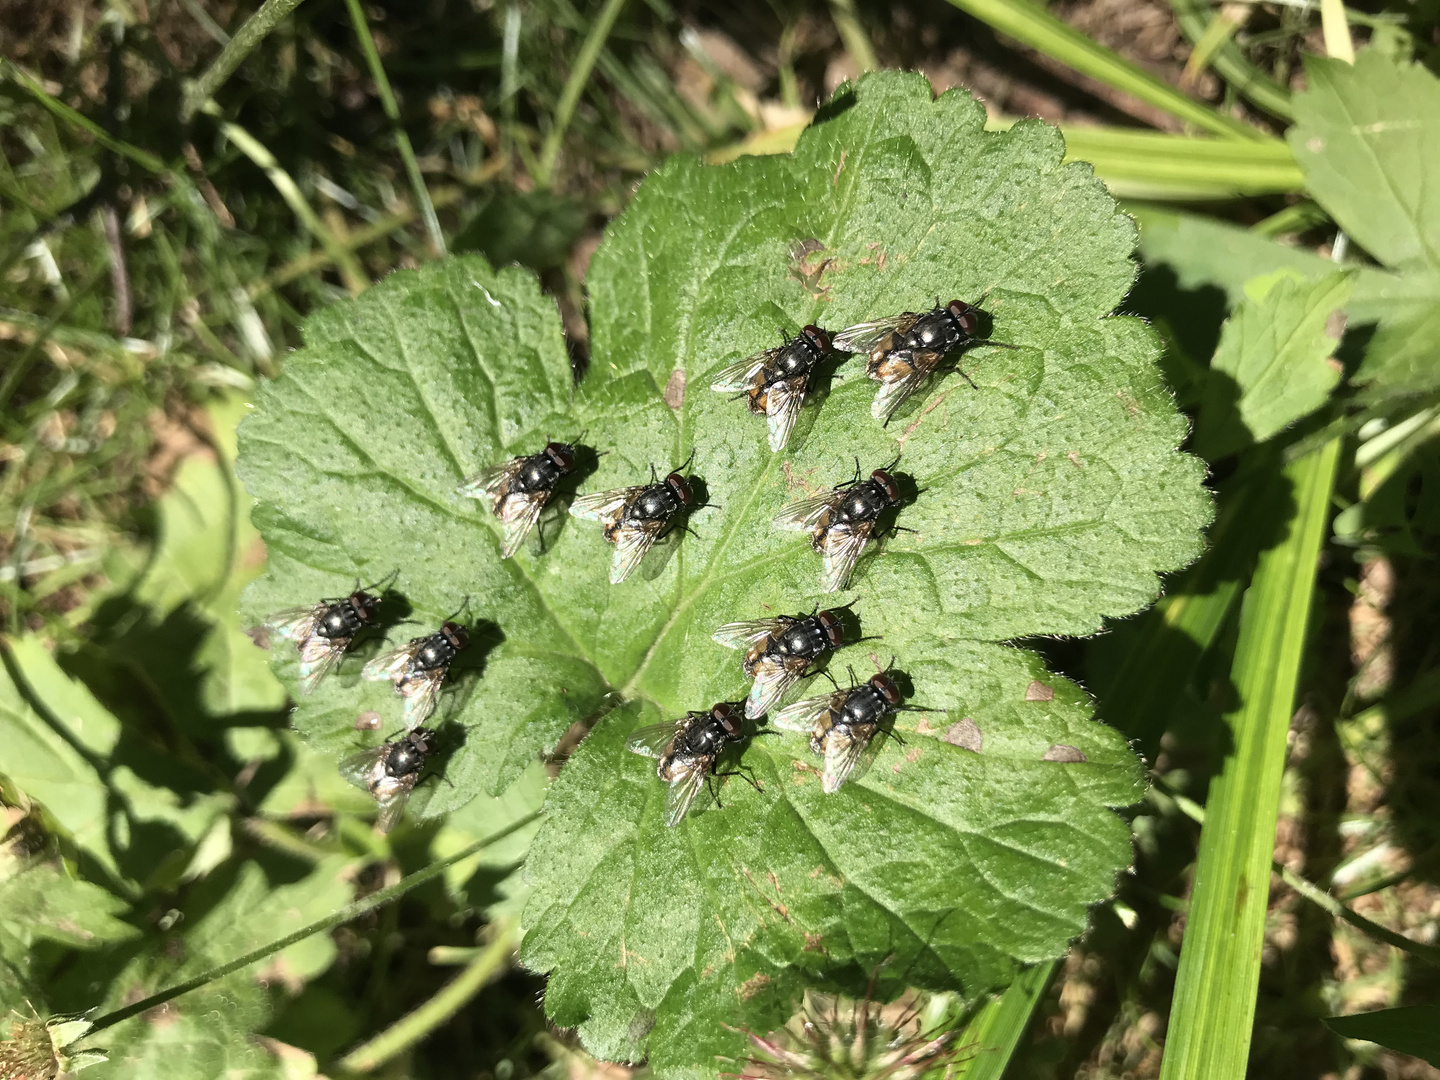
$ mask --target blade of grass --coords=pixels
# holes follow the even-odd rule
[[[627,0],[606,0],[584,40],[562,91],[550,129],[546,133],[539,155],[536,182],[542,189],[550,185],[564,135],[572,119],[576,107],[602,50]]]
[[[878,70],[880,66],[872,44],[860,21],[853,0],[830,0],[831,16],[847,52],[852,56],[863,72]]]
[[[1343,0],[1320,0],[1323,40],[1327,53],[1330,57],[1353,65],[1355,61],[1353,41],[1349,28],[1344,7]]]
[[[1289,90],[1248,60],[1234,41],[1227,41],[1215,48],[1210,58],[1210,67],[1241,95],[1253,104],[1278,117],[1290,119],[1292,115]],[[1169,0],[1171,9],[1183,33],[1194,44],[1201,42],[1210,31],[1213,9],[1208,0]]]
[[[400,880],[291,933],[176,985],[99,1017],[91,1027],[92,1034],[147,1011],[259,961],[311,936],[331,929],[384,906],[443,873],[445,869],[474,855],[537,819],[542,812],[537,810],[520,818],[494,833]]]
[[[1219,774],[1211,783],[1162,1065],[1161,1080],[1225,1080],[1244,1077],[1252,1028],[1286,744],[1308,626],[1317,563],[1324,537],[1341,443],[1334,439],[1315,452],[1290,463],[1284,473],[1293,486],[1296,509],[1282,541],[1262,553],[1244,600],[1232,674],[1241,704],[1225,717],[1233,741]]]
[[[430,194],[422,176],[409,138],[402,124],[399,109],[359,0],[346,0],[349,15],[379,95],[382,107],[392,126],[394,138],[420,211],[433,252],[440,257],[446,255],[447,249]]]
[[[161,159],[150,153],[112,136],[96,123],[49,94],[38,81],[9,59],[0,59],[0,73],[14,82],[58,118],[86,132],[105,148],[134,162],[152,173],[168,177],[172,173]]]
[[[308,202],[292,177],[283,169],[270,151],[243,128],[231,121],[222,121],[218,127],[227,140],[259,166],[303,225],[327,251],[337,266],[348,291],[356,296],[370,284],[357,259],[322,221]],[[218,114],[218,109],[212,102],[207,104],[205,111]]]
[[[1059,962],[1053,961],[1026,968],[1006,990],[983,1005],[966,1027],[963,1047],[967,1054],[965,1059],[956,1063],[948,1074],[949,1080],[1001,1080],[1019,1042],[1030,1022],[1035,1009],[1043,998]]]
[[[180,115],[182,121],[188,123],[260,42],[303,1],[301,0],[266,0],[229,41],[200,77],[187,85],[183,94]]]
[[[1203,130],[1225,137],[1255,139],[1264,137],[1260,132],[1242,122],[1221,114],[1206,104],[1194,100],[1105,47],[1028,0],[949,0],[952,4],[1001,32],[1077,71],[1156,107]]]
[[[519,942],[519,926],[513,919],[497,924],[494,938],[476,954],[461,973],[432,997],[388,1028],[345,1055],[337,1064],[341,1073],[367,1073],[392,1060],[448,1021],[486,985],[502,974]]]
[[[1304,191],[1304,177],[1287,144],[1277,139],[1245,140],[1187,136],[1118,128],[1061,126],[1067,145],[1065,161],[1090,161],[1096,173],[1117,197],[1185,201]],[[706,161],[721,163],[746,154],[761,155],[792,151],[805,122],[759,133],[707,155]],[[986,122],[989,130],[1006,130],[1018,120],[1002,117]]]

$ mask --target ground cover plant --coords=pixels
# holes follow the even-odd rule
[[[1195,42],[1148,54],[1089,9],[965,2],[951,9],[511,5],[430,12],[272,0],[255,11],[200,6],[78,13],[68,28],[16,8],[5,74],[4,514],[0,921],[0,1074],[510,1075],[646,1068],[658,1075],[1425,1075],[1432,996],[1434,610],[1436,106],[1426,14],[1403,9],[1132,8],[1126,17]],[[752,720],[684,821],[665,826],[665,785],[626,742],[636,727],[746,696],[740,655],[710,639],[720,624],[819,608],[845,612],[848,640],[822,665],[843,685],[889,667],[907,703],[857,776],[827,793],[806,735]],[[764,420],[709,385],[724,368],[812,322],[829,330],[958,297],[989,313],[976,341],[882,426],[863,357],[826,356],[786,447],[772,453]],[[359,669],[449,616],[472,629],[429,718],[436,747],[395,831],[372,833],[375,801],[340,778],[337,758],[402,732],[401,699]],[[783,505],[848,480],[858,466],[897,475],[902,496],[841,593],[825,594],[808,536],[771,527]],[[620,584],[599,526],[565,513],[578,494],[649,481],[651,466],[689,476],[695,505]],[[272,612],[347,593],[358,580],[383,592],[382,617],[311,694],[299,693],[294,645],[258,630]],[[466,477],[555,438],[585,449],[513,559],[488,504],[458,492]],[[814,673],[780,703],[832,692]]]

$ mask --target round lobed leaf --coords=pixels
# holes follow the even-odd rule
[[[605,1058],[650,1058],[661,1073],[714,1073],[717,1056],[740,1056],[744,1037],[723,1025],[765,1030],[785,1019],[805,983],[859,987],[878,969],[887,981],[977,994],[1007,981],[1017,964],[1058,956],[1131,859],[1126,826],[1109,808],[1131,804],[1144,788],[1139,763],[1118,734],[1092,720],[1086,695],[1004,641],[1036,634],[1084,634],[1155,599],[1158,575],[1194,558],[1210,511],[1200,462],[1175,451],[1186,430],[1155,366],[1160,342],[1141,320],[1109,316],[1133,281],[1134,226],[1082,164],[1063,165],[1061,136],[1038,121],[987,134],[982,107],[959,91],[934,99],[924,78],[888,73],[842,91],[789,155],[709,166],[678,156],[646,181],[590,263],[592,363],[574,390],[557,316],[530,275],[460,258],[401,274],[311,320],[306,341],[241,430],[241,466],[272,561],[245,601],[254,618],[396,572],[418,626],[392,626],[391,645],[428,630],[462,604],[496,627],[458,661],[434,722],[449,741],[440,777],[421,782],[411,807],[430,815],[503,788],[575,721],[608,710],[562,771],[530,857],[524,962],[551,975],[546,1010]],[[866,775],[826,797],[803,735],[758,735],[730,758],[753,779],[725,778],[720,799],[667,830],[653,762],[623,749],[633,728],[746,694],[739,655],[710,640],[718,625],[851,602],[869,641],[836,652],[829,667],[864,678],[893,657],[923,712],[903,714]],[[717,371],[810,321],[828,328],[933,305],[937,299],[984,300],[1003,348],[975,347],[962,360],[977,389],[951,374],[910,400],[887,429],[869,416],[875,387],[858,360],[825,369],[784,452],[770,453],[763,420],[709,385]],[[610,549],[596,523],[569,518],[559,497],[515,559],[498,559],[500,527],[486,505],[454,494],[463,476],[580,432],[601,455],[582,492],[637,484],[692,459],[708,500],[620,586],[608,584]],[[892,461],[919,493],[898,514],[901,531],[869,547],[844,594],[819,594],[820,561],[804,535],[771,528],[782,505]],[[372,641],[295,710],[296,728],[337,751],[380,737],[353,731],[356,713],[377,708],[396,728],[400,705],[387,686],[356,680]],[[276,662],[293,687],[293,648]],[[786,700],[829,690],[823,681]]]

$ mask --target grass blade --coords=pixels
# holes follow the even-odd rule
[[[64,121],[86,132],[105,148],[134,162],[152,173],[168,175],[169,171],[162,160],[150,153],[112,136],[99,125],[45,91],[39,82],[10,60],[0,60],[0,74],[9,78],[51,112]]]
[[[550,130],[546,134],[541,150],[535,180],[540,187],[549,187],[563,138],[572,118],[580,97],[626,0],[606,0],[583,43],[562,92]]]
[[[1209,66],[1243,97],[1273,115],[1286,119],[1291,118],[1290,92],[1286,88],[1248,60],[1235,41],[1226,41],[1215,49],[1209,60]],[[1197,44],[1206,38],[1214,10],[1209,0],[1170,0],[1170,6],[1182,31],[1191,42]]]
[[[266,0],[222,49],[220,53],[200,77],[186,87],[182,100],[181,119],[187,123],[238,67],[252,50],[263,39],[300,4],[303,0]]]
[[[861,23],[853,0],[830,0],[832,20],[847,50],[863,72],[877,70],[880,66],[872,44]]]
[[[1080,72],[1213,134],[1234,138],[1260,139],[1264,135],[1242,122],[1223,115],[1207,105],[1190,98],[1027,0],[949,0],[952,4],[1001,32]]]
[[[1334,439],[1316,451],[1290,463],[1284,473],[1293,486],[1296,511],[1281,542],[1263,552],[1244,600],[1232,674],[1241,705],[1226,716],[1233,742],[1219,774],[1211,783],[1160,1080],[1225,1080],[1244,1076],[1251,1035],[1285,751],[1312,601],[1317,560],[1324,537],[1341,443]]]
[[[448,252],[429,191],[420,172],[411,142],[402,124],[398,107],[359,0],[346,0],[351,20],[371,74],[375,82],[384,112],[392,124],[395,141],[422,216],[431,247],[436,255],[442,257]]]
[[[964,1047],[968,1055],[955,1065],[949,1080],[1001,1080],[1036,1008],[1044,996],[1060,961],[1053,961],[1026,968],[1006,990],[985,1004],[966,1027]]]

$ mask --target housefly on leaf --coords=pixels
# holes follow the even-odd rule
[[[615,546],[610,573],[611,584],[622,583],[637,566],[656,541],[672,527],[673,520],[693,506],[695,495],[690,481],[680,473],[688,464],[688,460],[680,469],[669,473],[663,481],[657,480],[655,467],[651,465],[652,483],[579,496],[571,505],[569,513],[578,518],[601,521],[606,540]]]
[[[302,693],[311,693],[323,677],[335,668],[359,632],[375,624],[381,597],[368,590],[380,588],[383,582],[361,589],[357,581],[355,590],[348,596],[339,598],[323,598],[314,606],[284,610],[273,615],[265,623],[266,628],[279,637],[294,642],[300,656],[299,672]]]
[[[826,331],[809,324],[795,338],[786,338],[781,346],[753,355],[717,373],[711,387],[714,391],[739,393],[746,397],[751,412],[767,417],[769,446],[773,452],[785,447],[807,393],[814,370],[830,350],[830,340]]]
[[[511,558],[535,524],[559,481],[575,468],[576,448],[574,444],[549,442],[540,453],[515,458],[469,477],[457,490],[463,496],[490,501],[493,514],[503,525],[501,558]]]
[[[368,792],[377,802],[380,811],[376,824],[380,832],[387,833],[397,824],[410,795],[433,748],[432,743],[435,733],[429,729],[420,727],[408,732],[397,740],[385,742],[376,747],[348,756],[340,762],[339,769],[345,779]]]
[[[709,711],[691,711],[678,720],[663,722],[638,729],[627,739],[626,748],[632,752],[657,759],[657,776],[668,785],[665,808],[665,823],[672,828],[683,819],[701,788],[715,773],[717,762],[725,747],[743,737],[744,716],[739,702],[715,704]]]
[[[773,522],[775,527],[783,530],[811,532],[813,549],[822,555],[821,589],[826,592],[834,592],[847,586],[855,564],[874,532],[879,516],[902,500],[899,485],[890,470],[896,462],[874,472],[862,482],[858,462],[854,478],[839,485],[827,493],[784,506]]]
[[[872,416],[888,424],[895,411],[937,371],[946,355],[956,349],[976,342],[981,325],[982,309],[959,300],[952,300],[949,304],[926,312],[910,312],[849,327],[834,336],[834,346],[837,350],[868,354],[866,375],[882,384],[872,405]],[[986,341],[1007,349],[1015,346]]]
[[[733,623],[722,626],[712,635],[716,642],[731,648],[747,650],[742,666],[745,674],[754,680],[745,705],[745,717],[753,719],[763,716],[795,682],[805,675],[811,663],[824,653],[840,646],[845,638],[839,609],[809,614]]]
[[[902,707],[903,696],[891,676],[882,672],[875,675],[866,683],[819,697],[803,700],[780,710],[771,720],[777,728],[810,733],[810,750],[825,757],[822,788],[825,793],[833,793],[841,787],[862,762],[868,762],[868,749],[886,717]]]
[[[469,645],[469,631],[467,627],[447,619],[438,631],[427,636],[414,638],[405,645],[375,657],[362,668],[362,678],[373,681],[391,680],[397,693],[404,698],[403,719],[407,729],[415,730],[433,713],[441,689],[455,656]]]

